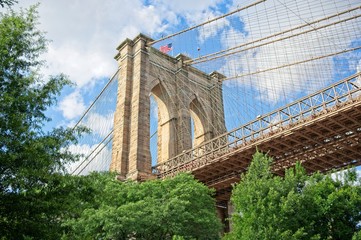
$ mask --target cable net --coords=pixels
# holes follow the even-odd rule
[[[315,1],[267,0],[265,1],[239,1],[233,5],[235,13],[195,28],[191,28],[154,44],[155,48],[171,42],[173,46],[173,55],[184,53],[193,59],[187,63],[207,73],[217,70],[226,76],[223,86],[223,92],[227,129],[230,130],[257,117],[336,82],[361,70],[361,26],[361,6],[359,1],[347,0],[330,1],[326,0]]]
[[[80,160],[77,162],[68,166],[68,172],[77,175],[85,175],[93,171],[109,171],[109,169],[111,158],[112,140],[113,134],[113,121],[116,103],[116,99],[118,86],[118,70],[116,73],[109,81],[75,126],[83,126],[88,128],[90,132],[81,136],[78,140],[78,144],[70,146],[70,151],[76,154],[81,154]]]
[[[171,43],[172,50],[167,53],[173,57],[181,53],[192,58],[185,63],[207,73],[217,71],[227,77],[223,81],[223,102],[227,132],[251,121],[257,119],[296,100],[318,91],[338,81],[361,71],[361,4],[359,0],[304,0],[300,1],[288,0],[243,0],[234,2],[225,16],[216,11],[212,13],[201,13],[190,20],[192,27],[162,38],[151,43],[152,47],[158,49]],[[111,146],[113,117],[115,109],[117,86],[117,76],[114,76],[79,123],[89,127],[93,133],[83,137],[78,146],[74,146],[74,151],[84,153],[84,157],[78,165],[70,167],[70,171],[76,174],[84,174],[94,170],[108,170],[111,157]],[[152,157],[156,158],[157,132],[157,106],[155,101],[151,98],[151,147]],[[360,79],[355,84],[361,85]]]

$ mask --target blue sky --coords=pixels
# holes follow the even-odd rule
[[[40,29],[46,32],[46,37],[52,41],[49,45],[49,52],[44,55],[49,67],[43,71],[45,75],[63,73],[69,76],[72,81],[76,83],[76,87],[66,87],[59,99],[58,105],[52,108],[49,112],[53,120],[52,125],[68,125],[78,120],[87,107],[117,69],[117,64],[113,58],[116,53],[116,47],[126,38],[133,38],[141,32],[154,38],[182,29],[188,24],[198,23],[207,17],[225,12],[233,1],[189,0],[181,1],[147,0],[143,1],[139,0],[130,1],[126,0],[110,0],[102,2],[95,0],[67,0],[63,1],[53,0],[22,0],[15,6],[25,8],[39,2]]]
[[[232,1],[206,0],[184,0],[180,1],[152,0],[109,0],[100,2],[96,0],[20,0],[16,7],[27,7],[39,1],[40,29],[46,32],[47,38],[51,40],[48,53],[43,56],[49,67],[43,71],[44,75],[64,73],[77,85],[64,88],[57,105],[51,108],[48,113],[53,120],[49,126],[72,126],[81,116],[117,69],[117,63],[113,58],[116,53],[116,47],[126,38],[133,38],[141,32],[155,39],[203,22],[254,2],[255,0]],[[288,68],[283,71],[276,71],[224,82],[227,125],[230,129],[255,118],[255,116],[269,112],[277,107],[285,105],[285,101],[294,100],[341,78],[361,70],[360,50],[317,62]],[[234,46],[240,43],[263,37],[271,34],[320,17],[320,15],[329,15],[359,4],[359,0],[339,0],[331,2],[327,0],[312,1],[276,0],[269,0],[256,7],[243,12],[235,17],[221,20],[208,26],[156,44],[155,47],[172,42],[174,50],[171,54],[184,53],[194,57]],[[238,55],[234,58],[222,59],[197,66],[207,72],[217,70],[229,76],[250,72],[279,65],[285,62],[292,62],[300,59],[312,57],[306,49],[312,49],[313,53],[320,55],[346,48],[352,45],[360,46],[361,22],[357,21],[349,32],[344,32],[344,38],[335,38],[333,32],[348,28],[342,25],[292,40],[274,44]],[[302,44],[308,39],[313,39],[306,44]],[[335,67],[342,65],[342,69]]]
[[[190,0],[175,1],[157,0],[110,0],[100,3],[96,0],[79,0],[69,1],[47,0],[39,1],[40,29],[46,32],[46,37],[52,41],[49,45],[49,51],[44,56],[48,64],[48,68],[44,70],[44,75],[64,73],[75,83],[77,87],[67,87],[62,93],[57,106],[53,107],[49,113],[53,119],[53,125],[70,125],[77,121],[117,68],[116,62],[113,58],[116,53],[116,47],[126,38],[133,38],[141,32],[155,39],[214,18],[232,10],[245,6],[256,1],[248,0],[239,1],[201,0],[194,1]],[[336,1],[330,4],[328,0],[315,1],[301,1],[285,0],[273,1],[269,0],[230,19],[221,20],[207,28],[201,29],[196,33],[189,33],[158,43],[155,47],[173,41],[174,55],[180,52],[188,54],[192,56],[203,55],[238,44],[240,40],[246,40],[259,38],[314,18],[320,14],[330,14],[334,11],[340,11],[346,7],[357,4],[357,0]],[[293,79],[300,86],[295,93],[293,84],[287,84],[290,74],[296,75],[304,72],[304,68],[294,68],[285,73],[272,72],[254,77],[226,83],[226,88],[230,89],[236,86],[246,90],[252,85],[252,91],[267,98],[273,107],[281,106],[285,103],[279,100],[284,91],[291,93],[286,98],[294,100],[305,93],[326,85],[333,79],[333,75],[347,75],[351,71],[329,73],[322,76],[326,80],[322,83],[314,81],[311,88],[309,79],[320,69],[307,69],[309,74]],[[218,70],[229,76],[248,70],[260,69],[271,66],[272,60],[277,65],[285,59],[289,62],[297,60],[306,47],[312,46],[291,45],[287,46],[282,42],[281,46],[273,45],[269,48],[261,48],[247,54],[239,55],[235,58],[208,63],[197,65],[207,72]],[[291,17],[286,20],[282,21],[282,9],[295,11],[299,9],[299,16]],[[322,63],[326,66],[336,64],[338,59],[348,64],[349,56],[341,56]],[[22,0],[17,6],[25,7],[35,4],[38,0]],[[343,49],[355,39],[345,39],[338,47]],[[319,49],[322,43],[313,42],[314,49]],[[285,55],[286,50],[298,54],[288,54],[287,59],[280,57]],[[353,71],[360,65],[358,55]],[[247,120],[257,115],[249,113]],[[279,4],[277,11],[274,7],[275,3]],[[306,10],[302,12],[303,6],[309,6]],[[257,98],[251,94],[248,98]],[[265,26],[260,32],[260,26]],[[268,90],[271,86],[276,89]],[[266,108],[263,113],[270,111]],[[333,66],[328,67],[334,71]],[[320,35],[315,38],[321,39]]]
[[[59,98],[56,106],[51,107],[47,113],[53,120],[45,127],[50,128],[60,126],[73,126],[79,119],[117,69],[117,64],[113,57],[117,54],[116,47],[127,38],[132,39],[141,32],[155,39],[180,30],[190,25],[196,24],[225,12],[231,7],[232,1],[193,0],[177,1],[153,0],[136,0],[132,1],[124,0],[109,0],[102,2],[95,0],[67,0],[63,1],[53,0],[21,0],[14,8],[26,8],[39,2],[40,29],[46,32],[46,36],[50,41],[47,52],[43,57],[47,62],[48,67],[42,71],[44,75],[53,75],[64,72],[77,86],[66,87]],[[86,140],[84,144],[74,147],[74,151],[87,154],[94,146],[92,141]],[[180,47],[174,44],[175,51],[181,51]],[[100,122],[106,119],[97,116]]]

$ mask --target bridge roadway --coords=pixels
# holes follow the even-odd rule
[[[324,172],[340,169],[349,166],[356,166],[361,165],[361,73],[357,73],[331,86],[263,116],[259,116],[253,121],[207,142],[154,167],[153,172],[160,178],[172,176],[180,172],[192,172],[196,178],[207,185],[216,189],[216,197],[218,202],[229,200],[232,184],[239,182],[241,173],[245,173],[256,149],[266,153],[274,159],[272,169],[277,175],[283,175],[285,169],[292,166],[299,160],[309,173],[317,171]]]

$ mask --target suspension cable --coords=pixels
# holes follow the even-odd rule
[[[327,27],[332,26],[348,21],[361,17],[361,14],[354,16],[331,23],[315,28],[310,29],[293,35],[287,36],[268,42],[263,43],[243,49],[224,54],[216,56],[213,57],[191,62],[193,64],[197,64],[210,61],[213,60],[228,56],[243,52],[248,50],[264,46],[273,43],[288,39],[294,37],[302,35],[311,32],[322,29]],[[248,45],[254,43],[252,42],[250,43],[245,44],[242,46]],[[220,54],[219,53],[221,52],[217,52],[212,55]]]
[[[217,56],[218,55],[224,53],[252,44],[281,35],[296,30],[303,28],[307,26],[313,25],[320,22],[336,17],[340,16],[344,14],[349,13],[356,10],[361,9],[361,5],[354,8],[346,10],[342,12],[328,16],[325,17],[317,20],[288,29],[262,38],[257,39],[251,42],[244,43],[230,48],[216,52],[196,58],[189,60],[185,60],[184,63],[189,64],[193,64],[203,62],[198,60],[205,60],[203,59],[209,60],[213,60],[213,58],[209,59],[209,57]],[[319,29],[315,29],[313,30],[317,30]]]
[[[212,19],[202,23],[189,28],[183,30],[170,35],[166,36],[154,41],[147,43],[150,46],[156,43],[173,37],[179,35],[197,28],[210,23],[226,17],[254,6],[266,1],[268,0],[260,0],[258,1],[253,3],[242,8],[234,10],[234,11],[228,13]]]
[[[253,72],[230,77],[221,80],[224,81],[240,78],[266,72],[270,71],[287,67],[304,63],[308,62],[325,58],[349,52],[354,51],[361,49],[361,46],[358,47],[349,49],[325,55],[316,57],[314,57],[304,60],[295,62],[288,64],[281,65],[276,67],[266,69]]]

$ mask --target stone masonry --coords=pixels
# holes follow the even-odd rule
[[[193,146],[197,146],[226,131],[224,120],[224,115],[222,93],[222,84],[221,79],[225,77],[215,71],[209,75],[183,63],[190,58],[181,54],[173,58],[146,44],[153,40],[141,34],[132,40],[127,39],[116,48],[119,52],[115,58],[118,62],[120,71],[118,82],[117,105],[114,120],[114,132],[112,152],[112,159],[110,170],[118,173],[120,178],[126,179],[141,180],[152,178],[151,166],[150,143],[150,95],[152,94],[158,103],[158,163],[164,162],[173,157],[192,147],[191,117],[194,123],[194,133]]]

